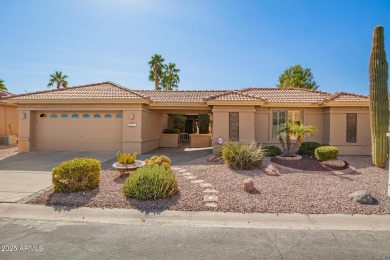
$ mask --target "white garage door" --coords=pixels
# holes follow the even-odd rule
[[[66,150],[77,151],[117,151],[122,149],[122,112],[39,112],[37,115],[36,141],[38,150],[45,150],[62,151]]]

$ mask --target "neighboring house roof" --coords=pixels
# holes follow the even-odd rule
[[[86,85],[52,90],[29,93],[18,95],[8,98],[10,100],[86,100],[129,99],[147,99],[147,97],[141,94],[123,87],[117,84],[110,82],[101,82],[103,83],[98,83]]]
[[[4,98],[6,98],[12,96],[13,94],[9,92],[2,90],[0,90],[0,102],[4,102]]]
[[[3,95],[12,102],[35,101],[47,101],[49,102],[63,100],[75,100],[80,102],[84,100],[137,100],[140,102],[169,103],[203,103],[211,101],[216,102],[241,101],[253,103],[259,101],[265,103],[297,103],[326,104],[330,102],[368,102],[369,98],[366,96],[343,92],[338,92],[333,94],[321,91],[298,88],[248,88],[240,90],[206,90],[192,91],[188,90],[174,91],[150,90],[131,90],[111,82],[103,82],[94,84],[44,91],[8,96]]]
[[[176,91],[151,90],[133,90],[136,92],[149,97],[154,102],[203,102],[205,98],[216,95],[226,93],[229,91],[220,90],[222,91],[205,91],[201,90],[197,91],[182,91],[184,90]]]

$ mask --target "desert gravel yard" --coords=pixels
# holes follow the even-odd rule
[[[346,161],[352,166],[357,168],[356,172],[351,174],[337,175],[332,172],[305,172],[280,170],[282,174],[278,176],[271,176],[264,174],[264,169],[270,162],[266,159],[262,170],[244,171],[232,171],[220,162],[207,162],[207,157],[203,157],[185,164],[178,165],[181,169],[185,169],[197,179],[185,179],[182,172],[175,170],[178,179],[179,191],[176,195],[168,199],[151,201],[141,201],[126,198],[122,193],[124,178],[119,178],[119,172],[108,170],[101,171],[100,182],[100,188],[92,191],[67,194],[56,194],[49,190],[29,202],[36,204],[77,206],[112,208],[136,208],[145,212],[158,212],[167,209],[189,211],[203,211],[207,210],[216,211],[245,212],[293,213],[316,214],[330,214],[334,213],[351,214],[390,214],[390,199],[387,195],[387,171],[371,166],[370,157],[360,156],[339,156],[339,158]],[[362,205],[352,201],[348,198],[349,194],[359,190],[369,190],[378,202],[374,205]],[[216,208],[206,206],[203,192],[207,188],[202,188],[199,183],[191,183],[195,180],[202,180],[206,183],[210,183],[214,186],[207,189],[216,189],[218,199],[215,203]],[[252,193],[248,193],[243,190],[243,181],[248,178],[253,178],[256,190]]]

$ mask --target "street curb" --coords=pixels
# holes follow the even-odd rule
[[[0,216],[4,218],[72,222],[79,223],[98,223],[128,225],[163,226],[170,227],[206,227],[217,228],[221,227],[232,228],[271,229],[320,230],[365,230],[386,231],[390,231],[390,215],[344,215],[340,214],[318,215],[262,213],[246,213],[199,212],[172,211],[168,210],[157,214],[146,214],[134,209],[77,208],[24,204],[0,204]]]

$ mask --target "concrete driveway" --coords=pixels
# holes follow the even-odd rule
[[[117,156],[112,152],[94,152],[48,151],[37,151],[28,153],[20,154],[0,160],[0,203],[8,202],[9,203],[16,202],[26,198],[52,185],[51,176],[52,169],[62,162],[79,157],[88,157],[100,160],[103,166],[108,167],[107,163]]]

